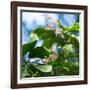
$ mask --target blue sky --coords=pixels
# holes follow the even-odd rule
[[[72,14],[58,13],[43,13],[37,12],[39,13],[35,12],[23,12],[22,15],[22,44],[24,44],[28,41],[30,33],[31,32],[37,27],[40,26],[47,26],[47,24],[52,23],[52,22],[51,18],[49,21],[48,18],[49,17],[53,18],[53,20],[55,20],[59,19],[64,26],[70,27],[73,23],[77,21],[78,14]],[[41,41],[40,42],[41,44]]]

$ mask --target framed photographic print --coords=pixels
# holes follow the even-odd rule
[[[56,4],[44,3],[21,2],[16,2],[15,1],[11,2],[11,88],[22,88],[37,87],[54,86],[83,84],[87,84],[87,6],[75,5]]]

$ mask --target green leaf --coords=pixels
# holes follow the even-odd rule
[[[70,27],[64,27],[64,31],[68,32],[75,31],[79,31],[80,30],[79,23],[75,23]]]
[[[57,20],[58,24],[57,24],[59,28],[63,28],[62,29],[65,27],[61,24],[60,20]]]
[[[69,71],[69,68],[65,67],[63,69],[67,71]]]
[[[50,37],[52,38],[48,38],[43,42],[43,46],[44,46],[49,49],[50,49],[55,42],[55,38],[54,38]]]
[[[62,62],[61,65],[61,73],[63,73],[65,75],[78,75],[79,73],[79,62],[74,63],[76,62],[70,62],[66,61],[68,62]]]
[[[37,48],[33,48],[30,52],[30,57],[32,58],[37,57],[44,58],[45,56],[49,56],[51,53],[51,51],[44,47],[35,47]]]
[[[77,30],[78,32],[80,28],[79,26],[79,23],[74,23],[72,27],[71,26],[71,31]]]
[[[46,40],[47,39],[52,37],[56,37],[55,36],[54,30],[47,30],[44,28],[39,28],[41,27],[37,28],[33,31],[36,35],[37,33],[37,35],[39,38],[40,39]]]
[[[45,28],[43,27],[40,27],[36,28],[33,32],[37,34],[38,36],[39,37],[44,34],[45,30]]]
[[[64,52],[67,53],[73,53],[74,51],[73,45],[71,44],[66,44],[63,48]]]
[[[34,65],[35,68],[42,72],[51,72],[52,70],[52,65]]]
[[[37,41],[32,42],[34,43],[28,43],[23,45],[22,48],[22,52],[23,56],[28,52],[30,52],[35,46]]]
[[[23,65],[21,71],[21,76],[24,77],[30,76],[29,72],[28,71],[28,66],[27,65],[23,67]]]
[[[37,40],[39,40],[39,39],[36,33],[32,32],[29,37],[29,41],[27,42],[31,43]]]
[[[60,20],[57,20],[59,28],[61,28],[65,31],[69,31],[67,32],[74,31],[79,31],[80,30],[79,23],[78,22],[73,24],[71,27],[66,27],[61,24]]]
[[[60,66],[60,62],[59,62],[56,60],[48,63],[54,67],[59,66]]]
[[[70,43],[74,44],[78,43],[76,44],[79,44],[79,37],[73,34],[72,34],[70,38]]]

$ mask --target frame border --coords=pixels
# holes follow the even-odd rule
[[[88,82],[88,77],[87,66],[88,68],[87,63],[88,63],[87,60],[87,56],[88,58],[87,53],[88,55],[87,51],[88,53],[87,49],[88,45],[87,38],[88,40],[87,36],[88,38],[87,33],[88,33],[87,29],[88,25],[87,20],[88,20],[87,15],[88,14],[87,10],[87,6],[79,5],[75,5],[59,4],[43,3],[36,3],[30,2],[26,2],[12,1],[11,4],[11,45],[10,43],[11,47],[11,87],[12,89],[19,88],[27,88],[36,87],[40,87],[55,86],[59,86],[70,85],[74,85],[87,84]],[[72,9],[83,10],[84,12],[84,72],[85,70],[84,75],[84,80],[72,81],[55,82],[40,83],[26,84],[18,84],[17,81],[17,8],[18,6],[31,7],[37,7],[41,8],[39,7],[46,8],[54,8],[59,9],[57,8],[65,9],[69,8],[67,9]]]

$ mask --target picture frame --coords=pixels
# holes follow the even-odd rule
[[[87,27],[88,23],[87,22],[87,6],[79,5],[56,4],[46,3],[42,3],[24,2],[12,1],[11,4],[11,88],[23,88],[40,87],[55,86],[74,85],[86,84],[88,83],[87,76],[87,62],[87,32],[88,34]],[[49,35],[54,35],[52,36],[53,38],[55,34],[56,35],[53,39],[54,42],[54,38],[58,43],[59,40],[56,40],[56,36],[57,38],[60,33],[60,39],[62,42],[59,42],[59,44],[58,48],[62,48],[63,50],[64,51],[60,54],[60,60],[65,58],[65,62],[60,61],[60,67],[59,69],[59,64],[54,64],[57,62],[52,60],[53,58],[54,59],[57,60],[58,55],[55,56],[55,55],[51,58],[48,54],[44,53],[45,55],[43,55],[43,53],[45,49],[46,51],[45,52],[52,49],[51,48],[49,49],[50,45],[52,45],[52,42],[50,41],[46,43],[43,45],[45,45],[41,52],[38,51],[42,49],[41,48],[41,47],[36,51],[32,51],[35,50],[37,49],[32,49],[29,47],[31,45],[33,45],[33,42],[38,40],[45,39],[44,41],[46,42],[46,40],[52,37]],[[27,67],[26,64],[23,66],[23,60],[21,59],[25,59],[28,57],[25,57],[27,51],[28,52],[29,52],[29,59],[28,58],[30,64],[28,65],[31,67]],[[31,32],[38,33],[37,30],[34,30],[37,32],[32,31],[32,29],[48,29],[47,31],[43,32],[40,30],[38,34],[35,34],[31,33]],[[76,45],[79,46],[76,54],[75,53],[73,50],[72,45],[74,43],[76,47]],[[69,59],[65,56],[69,55],[73,55],[72,52],[74,52],[75,56],[77,53],[78,59],[74,58],[70,56],[70,59]],[[57,29],[59,23],[60,28],[58,29],[62,31],[63,32],[52,34],[54,29],[58,32]],[[30,33],[26,40],[26,31],[30,30],[31,28],[31,31],[28,32]],[[46,61],[48,62],[45,61],[45,63],[41,64],[42,62],[40,60],[48,60],[49,58],[52,62]],[[77,45],[77,41],[73,42],[75,39],[76,41],[78,36],[80,38],[78,39],[80,43]],[[30,71],[32,67],[29,65],[33,65],[34,69],[32,69],[32,74],[31,75],[31,71]],[[50,23],[48,20],[46,21],[46,18],[48,14],[49,16],[47,19],[50,19]],[[28,28],[23,30],[23,26],[25,26]],[[74,64],[74,61],[69,63],[68,62],[74,60],[76,60]],[[28,38],[30,38],[29,43],[27,43]],[[75,67],[77,59],[78,61],[77,67],[76,65]],[[29,45],[28,47],[30,48],[26,48],[27,44],[29,44]],[[39,61],[36,62],[35,59],[38,59]],[[52,22],[53,20],[57,20],[53,23]],[[70,19],[73,22],[69,23]],[[58,22],[59,20],[59,19],[63,22]],[[42,57],[41,59],[36,57]],[[65,23],[65,19],[66,21],[68,23]],[[74,26],[69,26],[71,25],[76,25]],[[67,37],[65,36],[63,35],[68,35]],[[42,36],[39,37],[39,34]],[[37,48],[36,46],[33,48]],[[72,66],[68,65],[71,64]],[[48,30],[51,30],[51,33],[50,31]],[[74,33],[74,34],[71,33],[75,32]],[[69,39],[67,40],[66,38],[67,38]],[[65,43],[64,40],[65,40],[66,40]],[[30,50],[31,50],[30,53],[29,50]],[[45,57],[46,54],[47,57]],[[39,64],[36,63],[38,62]],[[34,71],[35,69],[35,72],[33,72]],[[62,18],[63,16],[63,20]],[[73,16],[73,20],[72,18]],[[64,19],[64,23],[63,21]],[[64,33],[63,31],[64,29]],[[24,56],[23,54],[24,52]]]

